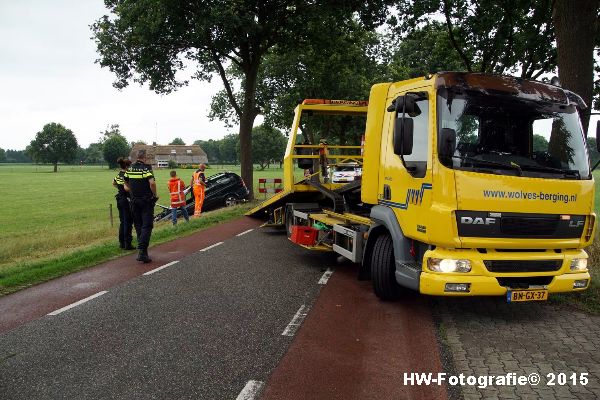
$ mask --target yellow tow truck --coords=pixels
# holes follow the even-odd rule
[[[335,252],[360,265],[359,278],[372,280],[374,291],[382,300],[393,300],[405,287],[424,294],[444,296],[506,296],[507,301],[546,300],[550,293],[583,291],[589,286],[588,256],[583,249],[592,243],[595,228],[594,187],[585,140],[578,113],[585,105],[579,96],[554,85],[511,77],[476,73],[445,72],[405,81],[373,85],[368,101],[322,100],[310,99],[297,106],[284,159],[283,190],[250,211],[248,215],[264,218],[270,226],[285,226],[290,240],[308,249]],[[326,123],[309,124],[312,118],[354,118],[364,122],[364,144],[334,145],[323,140],[317,143],[314,127],[328,127]],[[330,166],[337,162],[353,162],[362,165],[362,176],[349,183],[332,183],[328,178]]]

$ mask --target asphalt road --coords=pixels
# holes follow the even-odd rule
[[[241,236],[233,236],[218,246],[183,257],[180,261],[150,275],[144,275],[110,288],[102,295],[56,315],[48,315],[11,330],[0,335],[0,399],[235,399],[250,380],[266,381],[294,338],[281,335],[302,305],[311,307],[320,290],[318,283],[325,269],[335,261],[330,254],[310,253],[287,241],[283,235],[265,230],[254,230]]]

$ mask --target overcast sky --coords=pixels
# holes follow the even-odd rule
[[[0,0],[0,148],[21,150],[25,148],[46,123],[59,122],[73,131],[80,146],[85,147],[97,140],[109,124],[119,124],[122,132],[129,141],[138,140],[166,144],[176,137],[181,137],[187,144],[199,139],[220,138],[238,128],[228,129],[219,121],[210,122],[207,117],[211,96],[222,88],[218,79],[209,84],[193,80],[189,85],[169,95],[159,95],[135,83],[120,91],[112,87],[114,75],[93,62],[98,58],[89,25],[107,12],[102,0]]]

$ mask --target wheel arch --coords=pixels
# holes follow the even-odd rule
[[[377,237],[383,234],[390,234],[393,244],[396,271],[395,275],[398,283],[403,286],[418,291],[420,280],[420,269],[415,268],[415,262],[414,258],[410,253],[410,239],[405,237],[394,212],[391,208],[384,206],[374,206],[371,210],[370,217],[374,223],[369,232],[363,255],[363,260],[359,272],[359,279],[370,279],[371,262],[373,247]]]

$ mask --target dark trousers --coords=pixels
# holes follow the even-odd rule
[[[122,198],[117,198],[117,207],[119,214],[120,225],[119,228],[119,240],[121,247],[125,247],[131,244],[132,240],[132,228],[133,220],[132,216],[130,203],[128,199],[124,197]]]
[[[136,231],[138,243],[138,249],[145,250],[148,248],[153,227],[153,220],[154,202],[150,199],[132,199],[132,205],[133,223]]]

